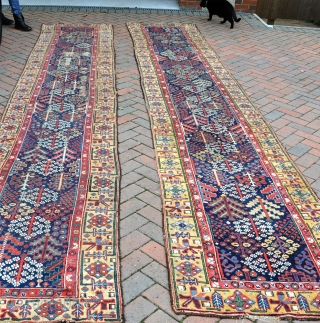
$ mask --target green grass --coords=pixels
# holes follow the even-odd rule
[[[306,22],[310,22],[314,24],[315,25],[320,26],[320,21],[318,20],[309,20]]]

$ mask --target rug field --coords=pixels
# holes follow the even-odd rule
[[[121,322],[122,305],[120,288],[118,238],[118,166],[116,128],[113,33],[111,25],[66,26],[60,25],[43,25],[39,39],[31,53],[23,73],[10,99],[0,125],[0,321],[11,322]]]
[[[208,44],[194,25],[144,25],[129,22],[128,27],[132,36],[153,131],[157,162],[163,197],[164,227],[173,307],[176,313],[229,317],[242,317],[252,315],[271,316],[299,319],[320,319],[319,267],[320,263],[320,202],[293,163],[267,123],[220,61],[217,55]]]

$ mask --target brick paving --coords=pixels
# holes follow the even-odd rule
[[[266,118],[297,165],[317,194],[320,195],[320,55],[320,36],[312,30],[301,30],[297,29],[281,30],[269,29],[251,15],[242,14],[243,20],[232,30],[218,23],[219,18],[213,18],[213,22],[206,22],[206,12],[190,12],[116,9],[49,7],[28,7],[23,9],[26,20],[34,29],[31,33],[25,33],[14,30],[11,26],[4,26],[3,42],[0,48],[0,113],[2,113],[9,97],[22,71],[27,58],[39,35],[41,23],[110,23],[114,25],[116,65],[116,79],[118,102],[119,153],[122,173],[120,207],[120,219],[122,282],[124,294],[124,309],[126,322],[131,323],[182,322],[187,323],[270,322],[276,322],[269,318],[253,318],[239,320],[177,316],[171,309],[162,226],[160,188],[157,174],[149,120],[140,84],[139,73],[134,56],[132,42],[125,24],[131,20],[146,23],[167,23],[172,22],[195,23],[226,66]]]

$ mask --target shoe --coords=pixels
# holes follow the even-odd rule
[[[17,29],[23,31],[30,31],[33,29],[30,26],[26,25],[25,21],[24,23],[24,18],[22,14],[14,14],[13,17],[14,17],[15,25],[15,29]]]
[[[5,17],[3,13],[2,14],[2,24],[5,25],[10,25],[14,23],[14,21],[10,19]]]

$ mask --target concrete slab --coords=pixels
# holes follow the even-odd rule
[[[103,7],[126,8],[135,8],[158,9],[165,9],[178,10],[179,8],[178,2],[175,0],[137,0],[133,1],[127,0],[91,0],[89,4],[87,0],[48,0],[44,2],[41,0],[21,0],[20,3],[21,5],[40,6],[65,6],[80,7],[84,6],[97,7]],[[4,0],[2,5],[7,5],[9,4],[8,0]]]
[[[320,180],[319,175],[320,155],[320,64],[320,35],[309,32],[306,36],[302,28],[295,28],[291,31],[268,29],[252,15],[241,13],[242,21],[231,31],[227,25],[219,25],[220,18],[214,17],[212,22],[207,22],[207,11],[190,12],[178,11],[155,12],[148,14],[139,14],[132,10],[125,14],[115,11],[96,8],[65,8],[65,1],[56,13],[56,7],[29,7],[24,7],[24,16],[33,29],[30,33],[19,32],[11,26],[3,26],[3,40],[0,50],[0,118],[28,57],[38,37],[42,23],[52,24],[57,23],[112,23],[114,27],[116,62],[116,82],[118,93],[119,111],[125,111],[118,116],[119,133],[122,139],[119,144],[121,169],[124,174],[121,180],[121,191],[134,184],[145,191],[124,201],[120,207],[121,257],[122,282],[135,283],[137,277],[141,279],[141,286],[136,290],[140,293],[131,294],[124,308],[127,323],[173,322],[177,320],[181,323],[237,323],[234,319],[207,318],[196,316],[186,318],[182,315],[174,316],[168,304],[157,300],[157,295],[163,295],[164,301],[169,300],[165,250],[163,243],[161,201],[154,151],[146,139],[142,143],[131,138],[135,133],[142,134],[149,139],[151,135],[150,126],[133,49],[133,44],[125,24],[129,21],[135,21],[147,24],[180,22],[196,24],[203,35],[217,53],[224,64],[237,80],[257,107],[266,117],[269,113],[269,122],[314,190],[320,197]],[[238,323],[248,322],[273,323],[272,319],[263,317],[251,317],[250,320],[238,320]],[[3,9],[6,16],[11,17],[7,7]],[[138,162],[142,167],[135,168]],[[115,6],[119,7],[120,0]]]

